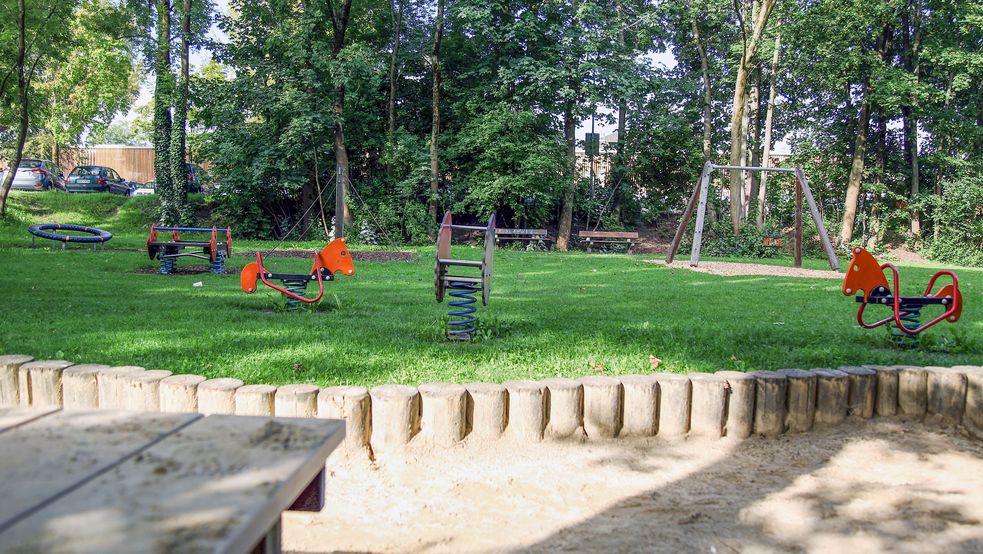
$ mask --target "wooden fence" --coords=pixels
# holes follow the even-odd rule
[[[154,149],[150,147],[109,145],[111,146],[96,146],[85,148],[64,148],[60,150],[59,163],[67,174],[73,168],[80,165],[96,165],[109,167],[115,170],[124,178],[130,181],[143,182],[153,181],[155,177],[154,165],[155,157]]]

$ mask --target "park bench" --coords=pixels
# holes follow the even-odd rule
[[[319,511],[323,507],[325,459],[344,437],[344,422],[330,419],[257,417],[45,408],[0,408],[0,552],[280,552],[281,513],[285,510]]]
[[[605,231],[580,231],[578,234],[579,238],[585,241],[587,253],[591,253],[592,244],[597,243],[606,243],[623,244],[627,245],[627,253],[630,253],[632,246],[640,243],[639,233],[635,232]]]
[[[511,229],[495,228],[495,243],[497,247],[501,241],[513,241],[542,242],[546,244],[548,249],[549,243],[554,242],[554,239],[550,238],[546,229]]]

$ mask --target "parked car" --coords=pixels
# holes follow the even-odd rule
[[[101,166],[78,166],[73,169],[68,178],[67,188],[68,192],[107,192],[124,195],[131,195],[132,189],[129,182],[124,179],[112,168]]]
[[[155,195],[155,180],[147,183],[141,183],[131,182],[132,190],[131,196],[138,196]]]
[[[64,175],[61,169],[53,161],[36,159],[22,159],[19,164],[11,186],[13,190],[35,191],[52,190],[66,191]],[[9,170],[4,170],[1,179],[5,179]]]

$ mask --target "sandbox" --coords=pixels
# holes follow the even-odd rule
[[[284,517],[284,547],[297,552],[800,552],[983,552],[983,441],[969,437],[962,429],[933,427],[900,417],[867,421],[848,421],[843,425],[770,439],[754,437],[740,442],[698,439],[667,441],[656,438],[581,443],[547,442],[531,445],[468,445],[449,451],[417,450],[398,462],[330,458],[327,506],[320,514],[290,513]]]

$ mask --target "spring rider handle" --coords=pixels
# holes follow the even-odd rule
[[[278,291],[291,298],[306,303],[315,303],[319,301],[323,295],[324,290],[322,276],[322,272],[323,267],[319,258],[314,252],[314,259],[315,259],[313,271],[318,284],[318,295],[314,298],[307,298],[285,289],[270,282],[266,277],[266,272],[262,262],[262,256],[260,252],[256,252],[257,261],[259,270],[258,274],[263,283],[273,289]]]

